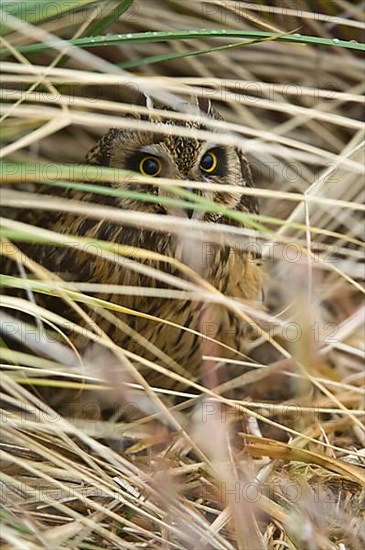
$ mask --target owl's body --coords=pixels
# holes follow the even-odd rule
[[[51,248],[38,245],[29,247],[26,252],[40,263],[72,281],[154,288],[163,289],[175,288],[167,282],[133,269],[133,262],[138,262],[184,280],[191,281],[170,259],[176,260],[197,270],[199,276],[225,295],[244,300],[254,300],[259,296],[260,274],[257,264],[244,250],[237,248],[233,251],[226,245],[199,241],[199,234],[192,233],[184,238],[176,234],[133,226],[125,226],[105,220],[67,213],[37,212],[31,222],[58,232],[98,239],[150,251],[166,256],[167,261],[132,256],[116,263],[100,255],[66,247]],[[239,351],[243,351],[245,342],[245,327],[241,319],[225,307],[209,304],[205,301],[146,296],[141,293],[113,293],[97,294],[99,298],[132,310],[128,313],[108,310],[115,316],[112,322],[91,309],[87,312],[115,343],[125,349],[190,378],[198,378],[202,363],[203,333]],[[192,138],[158,132],[110,130],[89,153],[86,159],[89,164],[108,166],[142,172],[158,168],[158,176],[181,180],[187,179],[252,187],[250,171],[242,151],[231,147],[222,147],[213,142],[200,141],[193,136],[196,129],[206,129],[204,123],[167,121],[170,126],[174,124],[191,128]],[[68,189],[61,192],[62,197],[102,204],[135,211],[177,216],[188,219],[204,221],[208,224],[218,223],[239,225],[234,221],[219,214],[167,205],[157,202],[138,201],[130,198],[93,194]],[[248,195],[211,192],[198,190],[197,194],[237,211],[257,212],[256,200]],[[163,187],[133,183],[126,185],[129,190],[146,192],[155,196],[174,196]],[[148,381],[167,387],[176,385],[173,379],[147,371],[146,367],[141,369]],[[73,317],[69,309],[59,301],[60,312],[66,317]],[[206,104],[204,109],[209,116],[218,119],[222,118]],[[213,352],[227,358],[229,354],[227,349],[218,347]],[[159,124],[166,121],[151,116],[146,119]],[[76,337],[75,344],[81,348],[85,343]]]

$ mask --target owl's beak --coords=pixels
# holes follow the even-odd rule
[[[186,208],[185,211],[187,215],[187,216],[190,220],[192,218],[194,213],[194,209],[188,208]],[[191,193],[194,193],[194,189],[190,188],[187,188],[185,189]],[[188,202],[194,202],[188,199],[184,199]]]

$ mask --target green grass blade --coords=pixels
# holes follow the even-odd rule
[[[90,36],[101,33],[106,29],[113,23],[118,21],[121,16],[127,11],[132,4],[134,0],[123,0],[117,4],[108,14],[90,26],[84,36]],[[116,3],[112,2],[112,7]]]
[[[0,28],[0,34],[4,34],[8,30],[13,30],[7,27],[7,15],[11,15],[28,23],[37,25],[43,22],[58,18],[68,13],[74,12],[80,9],[84,9],[92,5],[97,3],[96,0],[78,0],[56,1],[43,0],[31,1],[27,0],[26,2],[5,1],[1,2],[2,15],[1,19],[3,24]]]
[[[234,38],[244,40],[260,40],[274,38],[277,34],[264,31],[242,31],[227,29],[216,30],[202,29],[195,30],[167,31],[152,31],[137,33],[116,34],[78,38],[73,40],[69,40],[70,47],[74,46],[81,47],[108,46],[126,43],[146,43],[163,42],[175,40],[197,39],[210,38]],[[333,46],[364,51],[365,49],[365,44],[354,41],[346,41],[335,38],[324,38],[315,36],[303,35],[296,33],[278,37],[277,40],[282,42],[328,46]],[[39,52],[58,45],[58,41],[53,41],[48,43],[38,43],[29,45],[19,46],[18,50],[21,52]],[[3,54],[8,50],[2,49],[0,53]]]
[[[251,40],[234,44],[230,44],[211,48],[207,48],[185,52],[144,57],[139,60],[134,60],[117,64],[122,68],[127,69],[136,68],[143,65],[147,65],[167,61],[172,61],[178,59],[202,55],[246,46],[270,40],[276,40],[282,36],[287,36],[286,32],[281,35],[273,35],[273,37],[266,39]]]

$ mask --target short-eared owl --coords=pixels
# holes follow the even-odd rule
[[[132,114],[132,120],[156,124],[156,129],[110,129],[86,156],[86,163],[123,169],[156,178],[156,186],[128,178],[127,184],[118,182],[102,184],[130,191],[123,195],[109,195],[72,189],[58,191],[57,197],[95,203],[137,213],[133,223],[122,224],[105,216],[101,218],[97,206],[88,215],[68,212],[40,211],[33,211],[27,221],[57,232],[115,243],[136,250],[128,257],[118,256],[119,262],[113,261],[113,255],[91,254],[79,247],[32,245],[26,248],[26,253],[41,264],[69,281],[103,284],[96,296],[119,307],[108,309],[107,319],[99,310],[83,305],[96,324],[120,347],[175,372],[197,379],[201,373],[202,355],[211,353],[225,357],[232,354],[228,347],[240,351],[244,350],[245,326],[241,317],[221,303],[199,298],[197,291],[192,298],[186,290],[174,288],[173,277],[197,285],[202,279],[226,296],[245,301],[256,300],[260,287],[260,269],[247,252],[239,247],[234,250],[216,239],[209,243],[209,228],[212,224],[243,225],[224,213],[209,211],[185,201],[183,206],[170,200],[174,196],[170,186],[158,185],[158,177],[174,180],[191,180],[205,184],[191,190],[199,199],[207,199],[236,212],[258,213],[257,201],[252,195],[236,192],[209,190],[208,184],[231,184],[242,190],[253,185],[249,165],[241,148],[219,144],[219,129],[212,129],[210,139],[202,140],[196,137],[196,130],[208,130],[204,122],[207,116],[217,120],[223,120],[206,99],[189,103],[192,114],[206,115],[192,117],[187,121],[172,118],[177,109],[155,105],[148,99],[149,115]],[[143,227],[143,213],[180,217],[192,226],[184,233],[172,231],[162,227]],[[138,365],[148,382],[167,387],[177,385],[174,380]],[[58,313],[79,323],[80,319],[65,302],[58,298],[54,303]],[[198,278],[190,277],[189,271],[179,269],[180,262],[197,272]],[[150,200],[138,200],[138,192],[148,193]],[[156,109],[171,113],[171,117],[158,116]],[[81,347],[86,343],[74,337],[75,346]],[[150,252],[168,257],[156,259]],[[127,291],[110,285],[133,288]],[[196,223],[200,221],[200,230],[194,231]],[[49,185],[42,192],[51,194]],[[207,226],[201,231],[201,221]],[[163,131],[166,125],[172,132]],[[179,126],[188,132],[179,132]],[[226,346],[221,346],[213,340],[221,342]],[[131,356],[137,365],[139,360]]]

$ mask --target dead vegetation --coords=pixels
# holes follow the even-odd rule
[[[18,258],[19,274],[2,276],[3,333],[14,331],[18,343],[35,334],[32,347],[2,346],[2,542],[5,549],[72,548],[94,550],[101,548],[276,549],[361,549],[364,544],[364,391],[363,226],[363,62],[360,51],[347,46],[362,42],[361,4],[338,0],[328,3],[305,0],[296,3],[194,2],[157,1],[137,2],[30,2],[25,12],[8,1],[2,44],[2,253]],[[116,175],[107,170],[84,172],[79,165],[87,151],[108,128],[133,124],[122,116],[139,108],[129,102],[134,91],[142,91],[166,102],[187,91],[211,99],[225,118],[220,139],[243,144],[253,168],[261,210],[252,230],[219,228],[219,237],[239,246],[254,233],[263,256],[265,279],[264,303],[242,307],[242,315],[260,329],[260,336],[251,344],[247,357],[239,356],[234,361],[236,376],[218,388],[197,382],[179,393],[155,387],[135,372],[138,362],[151,371],[166,368],[131,356],[91,323],[86,335],[97,346],[75,366],[74,352],[55,312],[39,308],[37,294],[54,292],[72,305],[80,316],[88,315],[85,303],[113,317],[113,304],[98,304],[92,294],[101,289],[82,283],[69,283],[33,264],[19,252],[20,242],[51,239],[43,229],[21,225],[9,212],[36,207],[38,182],[63,185],[83,181],[97,183]],[[276,39],[248,44],[241,38],[202,35],[151,41],[154,32],[201,28],[273,32]],[[233,299],[218,294],[197,276],[189,285],[182,279],[163,296],[226,302],[237,308]],[[87,400],[60,413],[50,407],[39,390],[44,387],[82,390]],[[96,204],[64,205],[42,196],[43,209],[73,208],[88,215],[140,224],[140,216],[111,209],[101,214]],[[117,44],[94,47],[93,37],[107,33],[124,36]],[[277,39],[289,33],[318,37],[313,43],[285,42]],[[117,252],[110,243],[103,243],[100,251],[120,262],[129,251]],[[219,362],[219,345],[206,346],[206,364]],[[184,223],[166,219],[166,231],[186,232]],[[63,246],[74,246],[78,237],[51,236]],[[70,39],[89,39],[88,47],[66,48]],[[23,47],[34,42],[54,45],[36,53]],[[132,41],[137,32],[150,32],[149,43]],[[128,291],[154,296],[160,289],[136,288]],[[8,291],[13,287],[27,289],[27,298],[20,298]],[[14,310],[27,312],[27,319],[14,325]],[[332,39],[333,45],[322,45],[320,38]],[[161,220],[143,221],[159,228]],[[212,50],[200,55],[185,55],[202,50]]]

